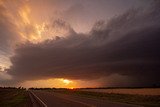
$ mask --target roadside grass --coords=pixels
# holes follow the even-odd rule
[[[26,90],[18,89],[0,89],[0,107],[29,107],[30,103],[29,99],[30,101],[28,94]]]
[[[95,92],[83,91],[75,89],[76,90],[70,90],[64,89],[62,90],[53,90],[56,92],[67,94],[69,94],[81,96],[91,98],[106,100],[114,102],[126,103],[131,104],[137,105],[141,105],[145,107],[160,107],[160,96],[158,95],[139,95],[123,94],[107,93]]]

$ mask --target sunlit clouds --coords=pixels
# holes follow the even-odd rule
[[[32,14],[33,14],[35,13],[32,13],[31,8],[29,5],[25,4],[26,5],[22,6],[18,12],[20,17],[20,19],[21,20],[17,21],[17,23],[19,34],[23,39],[24,41],[27,40],[31,42],[36,43],[42,41],[43,41],[42,36],[42,35],[45,31],[46,24],[45,22],[41,22],[41,23],[36,22],[36,18],[35,20],[33,16],[32,18]],[[45,34],[44,36],[46,36]],[[47,37],[46,38],[47,40]]]
[[[56,35],[57,36],[62,36],[64,37],[69,31],[71,29],[67,27],[70,25],[66,25],[65,21],[62,20],[60,23],[60,24],[65,24],[65,28],[63,25],[62,26],[56,25],[57,21],[54,21],[58,19],[51,18],[53,17],[47,18],[42,18],[42,16],[40,16],[44,13],[41,13],[41,10],[37,11],[34,11],[35,6],[30,4],[32,2],[26,1],[20,1],[18,0],[12,1],[6,0],[8,1],[1,1],[1,5],[6,9],[7,13],[5,13],[5,17],[6,15],[14,25],[16,29],[15,30],[14,32],[17,32],[19,36],[19,42],[23,42],[29,41],[34,43],[41,42],[48,39],[54,39]],[[37,16],[33,15],[38,12],[40,14]],[[45,10],[46,9],[42,7],[42,9],[43,9]],[[58,23],[59,25],[59,22]]]

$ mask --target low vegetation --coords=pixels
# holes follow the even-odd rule
[[[81,89],[84,91],[101,92],[105,93],[109,93],[124,94],[131,94],[146,95],[160,95],[160,88],[139,88],[135,89],[127,88],[129,89],[125,88],[127,89],[123,88],[125,89],[122,88],[120,89]]]
[[[80,96],[89,97],[97,99],[107,100],[115,102],[127,103],[130,104],[141,105],[145,107],[160,107],[160,95],[140,95],[122,94],[108,93],[92,92],[86,91],[82,91],[77,89],[73,90],[61,89],[57,90],[53,90],[56,92],[68,94],[76,95]]]
[[[32,107],[30,106],[31,104],[28,93],[25,89],[21,88],[14,88],[8,87],[10,88],[0,88],[0,107]]]

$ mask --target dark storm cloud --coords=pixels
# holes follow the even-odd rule
[[[71,25],[67,23],[63,20],[61,19],[58,19],[54,20],[51,26],[50,25],[51,29],[54,29],[55,31],[56,32],[60,32],[65,31],[69,34],[68,35],[71,33],[75,33],[75,32],[71,26],[69,26]]]
[[[97,22],[89,34],[82,34],[72,33],[66,38],[62,38],[54,40],[48,40],[37,44],[27,43],[21,46],[15,50],[15,55],[10,59],[13,65],[8,71],[9,74],[13,76],[14,79],[21,80],[45,79],[50,78],[59,78],[78,79],[82,79],[86,80],[95,79],[102,77],[107,77],[111,75],[116,74],[129,77],[128,84],[137,85],[148,85],[155,84],[159,81],[160,69],[160,30],[160,7],[159,2],[156,4],[152,4],[152,6],[146,9],[132,9],[121,15],[117,16],[110,20],[107,24],[103,21]],[[112,76],[113,80],[117,76]]]

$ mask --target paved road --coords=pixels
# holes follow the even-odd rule
[[[43,103],[47,106],[45,107],[139,107],[137,106],[129,105],[125,104],[115,103],[110,102],[96,99],[94,99],[83,97],[73,95],[69,95],[52,92],[40,91],[32,91],[34,95],[39,98],[42,102]]]

